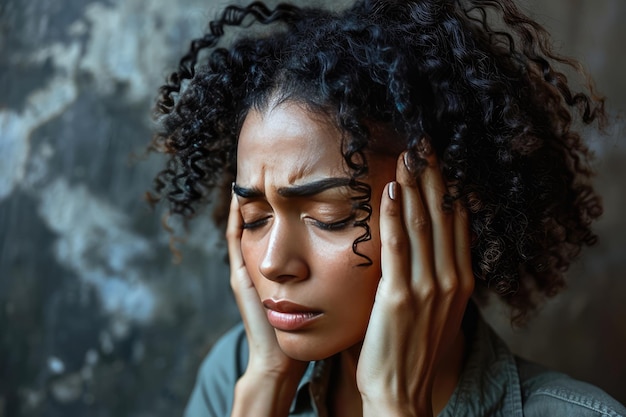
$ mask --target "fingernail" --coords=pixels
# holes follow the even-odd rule
[[[395,181],[393,181],[388,184],[388,194],[390,199],[392,200],[396,200],[397,184]]]
[[[415,171],[415,163],[414,158],[410,156],[409,152],[404,151],[403,158],[404,164],[407,169],[410,173],[414,173]]]

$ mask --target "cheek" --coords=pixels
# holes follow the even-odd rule
[[[335,247],[327,245],[325,253],[318,256],[318,275],[324,282],[323,287],[327,297],[340,305],[344,305],[349,309],[353,309],[352,303],[359,304],[359,308],[354,311],[370,307],[381,275],[380,262],[380,247],[379,242],[374,240],[374,235],[371,240],[358,243],[356,249],[357,253],[366,256],[371,260],[372,264],[368,266],[362,265],[368,261],[354,252],[352,247],[353,239],[346,244]]]
[[[309,259],[317,265],[312,265],[314,270],[325,270],[327,275],[336,275],[358,277],[367,271],[367,275],[377,275],[370,270],[380,271],[380,240],[378,236],[378,230],[370,230],[372,238],[366,241],[357,243],[355,249],[353,249],[354,242],[365,233],[365,229],[356,226],[353,233],[350,233],[346,236],[317,238],[313,240],[311,247],[314,252],[313,257]],[[359,266],[368,263],[368,258],[373,263],[370,267]]]

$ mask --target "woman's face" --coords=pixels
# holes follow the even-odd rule
[[[354,240],[365,232],[363,228],[353,226],[352,190],[344,184],[349,176],[340,151],[341,133],[322,117],[293,102],[286,102],[262,112],[251,110],[243,124],[238,145],[236,190],[244,223],[241,245],[244,261],[282,349],[287,355],[300,360],[316,360],[328,357],[360,342],[364,337],[380,274],[379,205],[384,185],[395,178],[395,157],[368,156],[371,177],[364,179],[372,188],[371,240],[359,244],[357,250],[374,261],[372,266],[357,266],[365,261],[352,251]]]

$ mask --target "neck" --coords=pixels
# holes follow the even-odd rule
[[[357,388],[356,379],[356,371],[361,347],[361,343],[340,353],[335,366],[333,368],[332,382],[330,388],[328,403],[331,416],[362,416],[362,406],[360,394]],[[465,339],[462,331],[459,331],[454,343],[446,354],[441,360],[436,372],[435,380],[433,385],[432,398],[433,416],[437,415],[443,410],[453,393],[458,383],[463,364],[465,348]]]

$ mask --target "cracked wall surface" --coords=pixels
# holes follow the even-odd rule
[[[150,211],[142,197],[163,162],[158,156],[145,157],[145,148],[151,135],[151,106],[157,90],[190,40],[201,34],[208,20],[227,2],[191,0],[68,0],[63,2],[6,0],[0,1],[0,417],[29,416],[179,416],[195,379],[196,367],[215,339],[239,318],[229,290],[224,241],[205,215],[195,220],[180,266],[173,263],[168,234],[162,230],[158,211]],[[605,215],[597,225],[601,243],[583,254],[583,259],[571,271],[568,291],[555,299],[525,331],[511,331],[504,319],[490,319],[516,352],[601,386],[622,402],[626,402],[626,303],[622,302],[626,292],[626,155],[624,120],[617,118],[606,136],[591,135],[591,146],[597,154],[598,187],[605,200]],[[596,80],[598,89],[609,97],[610,112],[623,115],[626,103],[626,57],[624,53],[626,5],[622,0],[529,0],[521,4],[552,30],[556,42],[566,54],[580,58]],[[495,318],[496,305],[487,312]]]

